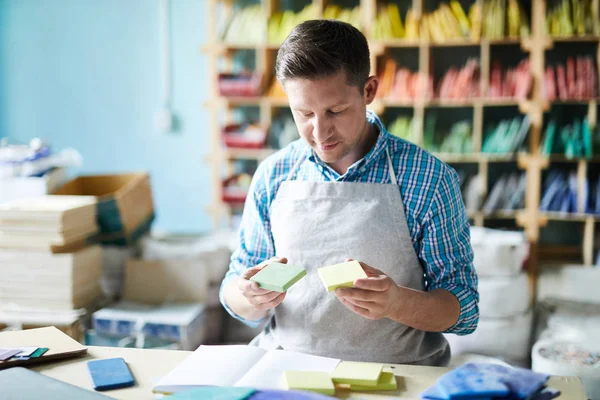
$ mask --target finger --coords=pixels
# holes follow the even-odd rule
[[[248,269],[244,271],[240,277],[243,279],[248,280],[259,272],[272,262],[287,263],[287,257],[271,257],[270,259],[262,262],[256,266]],[[256,290],[260,289],[258,283],[252,282],[250,289]]]
[[[371,313],[374,314],[382,310],[383,310],[383,306],[380,304],[376,302],[366,301],[354,299],[355,298],[344,297],[343,299],[348,302],[354,305],[355,306],[365,309]]]
[[[257,304],[266,304],[272,301],[283,293],[279,292],[271,291],[269,293],[257,296],[254,296],[252,300]]]
[[[370,314],[368,310],[364,308],[355,305],[343,298],[340,298],[341,303],[346,307],[357,314],[368,318]]]
[[[269,310],[276,307],[277,306],[282,302],[285,297],[286,293],[279,293],[275,292],[278,294],[275,298],[268,302],[257,305],[256,304],[256,308],[263,310]]]
[[[372,267],[365,263],[361,262],[359,263],[367,275],[377,276],[381,275],[385,275],[385,273],[377,269]]]
[[[388,290],[391,286],[390,278],[386,276],[382,276],[380,277],[363,278],[355,280],[354,285],[357,288],[363,289],[369,291],[373,291],[380,292]]]
[[[262,295],[271,291],[269,290],[260,288],[257,282],[250,281],[241,277],[237,279],[237,285],[240,291],[245,295],[251,296]]]
[[[348,298],[352,298],[358,300],[373,302],[377,301],[381,293],[369,290],[360,289],[354,288],[340,288],[336,290],[336,296],[341,297]]]

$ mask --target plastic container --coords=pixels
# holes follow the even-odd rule
[[[471,242],[474,253],[474,266],[479,276],[507,276],[519,274],[528,255],[529,249],[528,243],[523,232],[505,231],[473,227],[471,229]]]
[[[535,343],[532,350],[532,369],[536,372],[564,376],[576,376],[581,378],[587,396],[591,399],[600,399],[600,343],[593,344],[579,341],[573,342],[563,339],[545,339]]]
[[[260,75],[255,73],[251,74],[230,74],[220,73],[218,79],[218,88],[221,96],[236,96],[247,97],[260,96],[261,92],[261,80]]]
[[[265,147],[267,136],[267,131],[258,126],[253,124],[235,124],[225,126],[222,131],[222,135],[224,143],[227,147],[236,148],[240,148],[259,149]]]
[[[514,276],[480,277],[479,282],[478,289],[480,296],[479,306],[480,316],[484,318],[502,318],[522,314],[528,310],[530,301],[530,294],[528,277],[524,272]]]
[[[478,327],[474,333],[464,336],[460,336],[452,334],[444,334],[449,343],[453,354],[472,353],[501,358],[507,360],[518,362],[527,359],[530,353],[530,338],[532,326],[532,311],[527,312],[510,318],[496,318],[492,319],[480,318]]]

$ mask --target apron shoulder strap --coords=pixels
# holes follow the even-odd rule
[[[312,150],[309,146],[308,151],[301,155],[299,158],[292,167],[286,179],[286,181],[290,181],[294,179],[295,175],[301,164],[308,156]]]
[[[397,178],[394,169],[393,165],[389,152],[388,147],[386,147],[386,155],[388,164],[389,172],[390,179],[392,184],[397,184]]]

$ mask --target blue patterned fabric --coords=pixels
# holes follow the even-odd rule
[[[475,329],[479,319],[477,283],[477,277],[473,267],[473,254],[470,242],[470,229],[461,195],[458,176],[456,171],[419,147],[388,133],[377,115],[369,111],[366,117],[380,132],[376,143],[366,156],[352,165],[345,174],[340,175],[319,159],[301,138],[269,157],[260,164],[254,176],[246,201],[239,233],[240,246],[232,256],[230,266],[221,286],[220,301],[230,314],[250,326],[258,326],[261,321],[248,321],[236,315],[224,302],[223,289],[229,280],[239,276],[245,270],[276,255],[270,224],[270,209],[278,189],[296,163],[300,162],[294,179],[312,181],[390,183],[390,175],[385,150],[388,149],[396,175],[398,187],[404,204],[405,214],[414,249],[422,265],[425,279],[425,290],[444,289],[456,296],[460,303],[460,317],[456,324],[445,332],[462,335],[472,333]]]

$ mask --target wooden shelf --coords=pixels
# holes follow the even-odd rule
[[[558,100],[550,101],[544,100],[550,105],[588,105],[593,102],[598,102],[600,99],[594,98],[590,99],[576,99]]]
[[[374,101],[373,106],[376,106],[392,108],[406,108],[415,107],[420,105],[426,107],[453,108],[460,108],[480,106],[487,107],[519,106],[522,102],[515,98],[491,98],[485,97],[483,98],[477,98],[461,100],[459,99],[438,99],[426,100],[418,99],[396,100],[392,98],[378,98]]]
[[[447,163],[475,163],[484,162],[493,163],[514,162],[518,161],[516,155],[512,154],[501,155],[501,154],[476,153],[466,154],[440,153],[434,152],[433,155],[439,159]]]
[[[580,222],[584,222],[588,220],[596,221],[600,220],[600,216],[595,215],[591,214],[569,213],[553,212],[540,212],[540,216],[541,216],[549,221],[561,221]]]
[[[496,211],[492,213],[483,213],[483,216],[485,219],[496,220],[516,219],[519,212],[523,211],[521,210],[511,210],[509,211]]]
[[[462,100],[444,99],[435,99],[424,101],[415,99],[411,100],[398,100],[387,98],[378,98],[372,103],[371,107],[376,108],[409,108],[421,106],[428,108],[466,108],[479,106],[486,107],[520,106],[522,104],[518,99],[508,98],[478,98]],[[261,96],[219,96],[218,99],[223,105],[244,106],[242,105],[259,106],[263,101],[273,107],[289,107],[288,98]]]
[[[224,148],[223,152],[226,158],[231,159],[243,159],[256,160],[260,161],[275,153],[278,150],[269,148],[259,149],[254,149],[232,148]]]
[[[475,211],[471,210],[467,212],[467,216],[472,219],[476,219],[478,218],[486,220],[509,220],[516,219],[517,215],[521,210],[502,211],[498,211],[490,213],[488,213],[481,211]]]
[[[600,37],[592,35],[587,35],[585,36],[572,36],[568,37],[546,36],[546,40],[556,43],[569,43],[590,42],[594,43],[600,41]]]
[[[421,46],[421,42],[417,40],[410,40],[399,38],[397,39],[370,40],[369,41],[369,45],[372,45],[376,47],[385,48],[417,48]]]
[[[585,242],[577,251],[584,261],[593,258],[595,223],[600,217],[581,214],[539,213],[543,172],[550,162],[574,163],[577,173],[579,194],[589,171],[589,164],[600,163],[600,157],[568,159],[563,155],[542,156],[538,153],[544,132],[545,114],[552,105],[580,105],[588,107],[587,115],[592,127],[597,126],[598,114],[596,104],[600,104],[600,99],[576,99],[549,101],[543,98],[542,85],[549,50],[561,43],[586,43],[600,46],[600,36],[551,37],[545,32],[547,2],[535,1],[531,3],[531,33],[529,37],[493,39],[483,38],[478,41],[463,39],[434,42],[424,40],[390,39],[378,40],[367,37],[371,52],[371,72],[380,71],[381,55],[396,50],[419,54],[415,72],[427,75],[432,69],[434,49],[447,49],[447,57],[452,58],[460,47],[479,53],[480,87],[481,93],[488,94],[492,56],[497,49],[512,56],[528,55],[530,62],[529,66],[532,79],[532,91],[527,99],[481,97],[464,100],[433,99],[401,100],[379,98],[369,107],[380,114],[387,109],[410,109],[399,114],[410,114],[422,129],[429,108],[446,108],[452,115],[453,109],[472,108],[472,148],[479,152],[484,141],[484,118],[496,111],[493,107],[516,107],[515,115],[527,115],[531,122],[528,138],[528,152],[504,155],[483,153],[461,154],[434,154],[444,161],[455,164],[474,164],[477,171],[483,178],[483,195],[488,196],[490,189],[488,180],[493,163],[516,163],[513,171],[525,171],[527,180],[524,210],[486,214],[481,211],[468,212],[476,225],[483,226],[486,220],[512,220],[523,229],[532,246],[528,269],[532,294],[537,276],[539,232],[547,221],[583,221]],[[211,45],[205,47],[208,54],[211,83],[210,111],[211,115],[211,159],[214,203],[221,202],[221,176],[224,168],[231,168],[230,160],[240,159],[263,160],[277,150],[271,149],[223,149],[220,134],[221,129],[219,117],[232,115],[216,107],[252,106],[258,108],[261,126],[270,126],[277,113],[276,108],[288,107],[287,98],[272,98],[268,96],[224,98],[218,95],[216,82],[219,61],[231,66],[234,50],[255,50],[256,70],[268,77],[272,77],[276,50],[280,49],[280,43],[269,43],[267,39],[260,43],[219,43],[216,23],[209,19]],[[361,12],[364,16],[363,22],[377,15],[378,0],[360,0]],[[208,0],[210,16],[217,15],[217,2],[224,4],[225,13],[231,12],[237,0]],[[265,11],[265,21],[282,4],[273,0],[259,0]],[[328,3],[323,0],[307,0],[321,13]],[[422,12],[423,0],[412,0],[408,6]],[[221,205],[215,213],[231,215],[228,205]],[[595,64],[600,63],[600,51],[594,54]],[[423,143],[422,131],[415,142]],[[464,63],[464,59],[453,58],[452,62]],[[500,49],[491,46],[507,46]],[[512,172],[512,166],[506,165]],[[466,165],[471,170],[473,165]]]
[[[600,156],[595,156],[591,158],[584,158],[580,157],[572,158],[567,158],[566,156],[558,154],[553,154],[549,156],[546,157],[548,158],[550,162],[571,163],[587,162],[588,163],[600,163]]]

